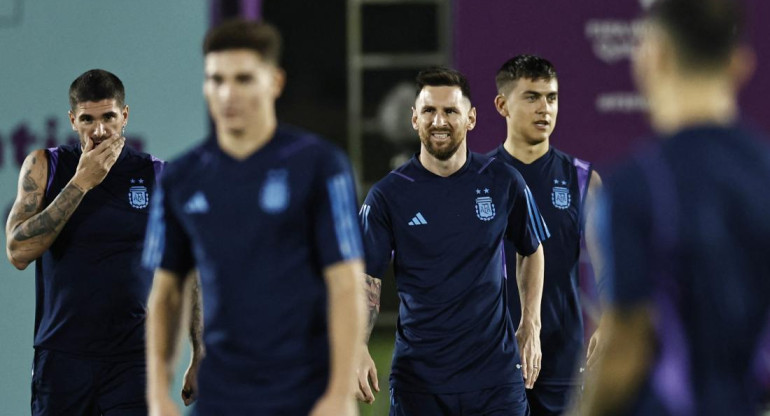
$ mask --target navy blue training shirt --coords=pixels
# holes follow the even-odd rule
[[[373,186],[360,212],[364,233],[367,274],[381,279],[392,258],[400,306],[390,384],[401,390],[439,394],[474,391],[506,384],[523,383],[514,331],[506,306],[502,241],[511,240],[522,255],[531,255],[537,248],[544,231],[523,179],[515,170],[501,162],[476,153],[469,153],[467,163],[450,177],[439,177],[423,167],[416,156]]]
[[[610,259],[610,292],[612,303],[619,308],[652,305],[656,316],[657,353],[638,404],[638,409],[660,406],[669,414],[716,415],[752,415],[756,413],[756,392],[759,384],[754,376],[761,336],[770,310],[770,223],[768,219],[770,171],[770,150],[757,134],[744,127],[699,126],[687,129],[665,138],[640,153],[611,176],[607,188],[607,221],[602,221],[609,244],[603,244]]]
[[[146,265],[159,267],[183,276],[194,267],[199,269],[203,299],[205,358],[199,372],[200,404],[225,411],[258,413],[290,408],[298,402],[313,404],[325,389],[329,374],[329,351],[327,329],[326,287],[323,269],[338,262],[362,258],[360,229],[357,222],[355,189],[350,167],[343,153],[316,136],[296,129],[281,126],[266,145],[244,160],[237,160],[224,153],[215,140],[207,141],[168,165],[154,202],[144,260]]]
[[[35,347],[60,351],[88,358],[113,358],[144,357],[144,326],[147,301],[152,275],[140,265],[141,256],[149,212],[150,195],[155,188],[156,180],[164,163],[150,155],[125,146],[103,182],[87,193],[49,249],[36,262],[36,292]],[[45,193],[45,207],[51,203],[74,175],[82,152],[79,143],[46,149],[48,160],[48,181]]]
[[[584,349],[584,333],[579,291],[579,270],[580,248],[584,222],[583,203],[592,171],[590,164],[551,147],[546,154],[530,164],[525,164],[512,156],[501,145],[489,154],[507,163],[519,171],[530,189],[550,232],[550,238],[543,242],[545,262],[545,277],[541,312],[542,316],[541,345],[543,357],[537,384],[571,384],[575,382],[576,371]],[[509,307],[512,320],[515,326],[519,325],[521,310],[518,289],[515,285],[509,285]],[[506,243],[506,257],[509,274],[513,276],[516,268],[514,248]]]

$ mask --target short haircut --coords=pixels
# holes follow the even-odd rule
[[[241,19],[231,19],[209,30],[203,42],[203,51],[204,57],[207,53],[237,49],[247,49],[255,52],[265,61],[275,65],[279,64],[281,57],[282,40],[279,32],[271,23],[252,21]]]
[[[523,78],[533,80],[544,80],[549,81],[553,79],[557,79],[557,73],[552,63],[545,59],[538,56],[521,54],[514,57],[505,62],[500,68],[496,74],[495,81],[498,93],[502,93],[504,88],[506,88],[516,81]]]
[[[69,90],[69,96],[70,106],[73,111],[79,103],[90,101],[94,102],[113,98],[121,109],[125,104],[125,92],[123,83],[117,76],[107,71],[100,69],[92,69],[82,74],[71,83]]]
[[[710,69],[722,67],[728,62],[732,51],[739,43],[743,27],[743,17],[742,8],[737,0],[658,0],[651,8],[648,14],[649,21],[657,25],[669,35],[675,49],[678,61],[685,69]]]
[[[462,95],[471,100],[470,86],[466,78],[463,74],[456,70],[444,67],[429,67],[419,72],[415,80],[416,84],[416,95],[419,95],[425,86],[456,86],[460,88]]]

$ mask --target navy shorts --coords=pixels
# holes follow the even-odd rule
[[[390,389],[390,416],[443,416],[475,415],[482,416],[526,416],[530,415],[523,384],[517,383],[471,392],[447,394],[417,393]]]
[[[577,393],[581,385],[569,384],[560,384],[552,385],[536,382],[534,388],[526,391],[527,398],[529,403],[532,416],[558,416],[563,414],[568,408],[573,395]]]
[[[108,361],[82,358],[50,350],[36,349],[33,364],[31,408],[33,416],[63,415],[84,416],[146,416],[148,412],[145,399],[146,367],[144,359],[135,359],[124,361]]]

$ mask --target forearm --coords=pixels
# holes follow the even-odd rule
[[[189,335],[192,352],[191,360],[193,364],[197,365],[205,354],[202,337],[203,333],[202,299],[200,289],[200,279],[197,272],[193,270],[188,278],[192,287],[190,295],[191,309]]]
[[[170,272],[162,270],[156,270],[152,290],[148,302],[147,335],[148,399],[153,399],[168,393],[173,373],[173,369],[179,336],[179,331],[184,314],[184,280]]]
[[[30,263],[41,256],[53,243],[84,197],[86,192],[78,185],[71,180],[62,190],[50,205],[37,214],[9,229],[7,251],[12,262],[18,268],[24,268]]]
[[[641,308],[634,311],[620,314],[614,311],[607,312],[606,321],[606,348],[599,358],[595,370],[588,373],[585,385],[581,414],[600,415],[611,415],[621,411],[637,391],[648,370],[652,355],[654,337],[650,318],[646,310]]]
[[[331,266],[325,271],[328,294],[328,312],[331,370],[330,381],[326,393],[333,395],[351,396],[355,390],[355,380],[356,368],[362,348],[361,341],[364,335],[363,310],[363,298],[359,281],[359,277],[363,272],[363,267],[360,261],[349,261]]]
[[[541,306],[544,278],[544,261],[542,245],[540,245],[536,251],[528,256],[523,256],[517,255],[517,271],[516,276],[522,311],[520,326],[529,326],[539,331],[541,327]]]
[[[366,318],[365,343],[369,343],[368,342],[380,311],[381,283],[381,280],[368,275],[364,275],[364,288],[366,303]]]

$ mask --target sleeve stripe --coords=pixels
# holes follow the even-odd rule
[[[533,230],[540,241],[543,241],[550,237],[550,233],[541,215],[538,210],[531,192],[528,187],[525,187],[525,194],[527,202],[530,221]]]
[[[146,233],[144,249],[142,257],[142,264],[148,269],[154,270],[159,266],[162,255],[165,248],[165,230],[163,192],[161,186],[156,186],[155,191],[152,196],[151,207],[148,222],[147,233]]]
[[[332,177],[327,181],[327,185],[332,211],[335,230],[341,255],[345,260],[349,259],[362,257],[362,244],[356,214],[355,201],[353,201],[354,189],[350,176],[345,173],[341,173]]]
[[[366,204],[363,204],[359,213],[360,218],[362,227],[365,234],[368,233],[369,227],[369,221],[368,216],[370,212],[371,208],[371,206]]]

